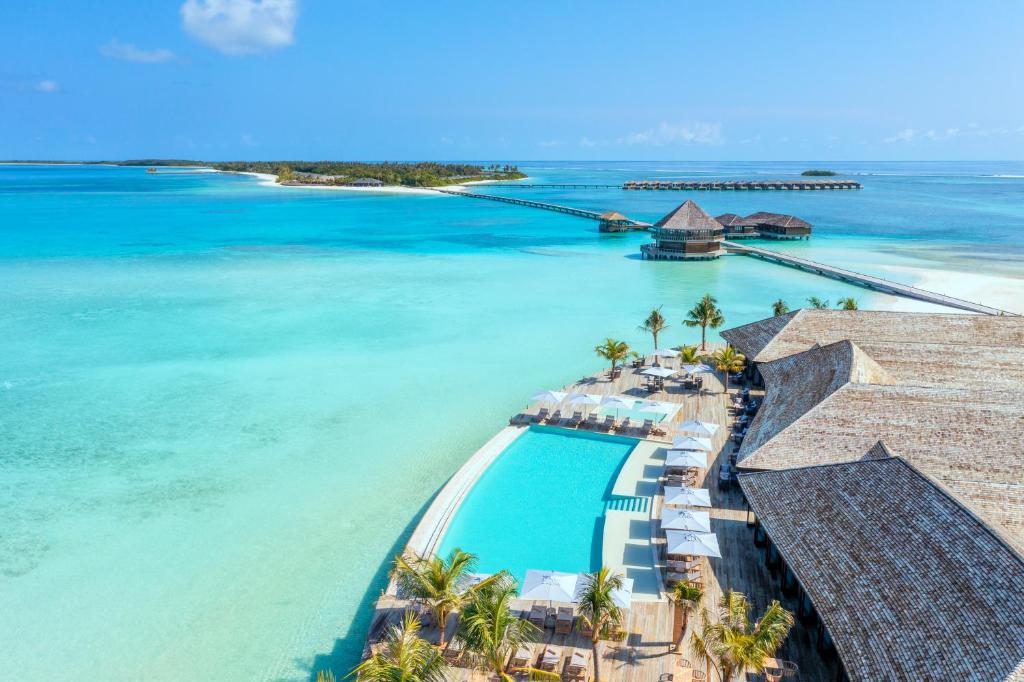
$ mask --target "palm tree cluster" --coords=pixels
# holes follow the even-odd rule
[[[716,370],[723,372],[725,392],[728,393],[729,387],[729,375],[744,370],[746,361],[746,357],[729,344],[725,348],[715,351],[711,356]]]
[[[794,615],[782,607],[778,601],[773,600],[759,619],[752,624],[750,620],[751,604],[744,594],[731,590],[725,592],[720,599],[715,619],[705,608],[701,613],[701,629],[691,635],[690,651],[694,657],[717,670],[723,682],[728,682],[735,675],[749,668],[757,672],[763,672],[766,659],[773,657],[787,637],[794,623]]]
[[[716,329],[724,325],[724,317],[721,310],[717,306],[717,300],[709,294],[705,294],[701,299],[687,314],[684,324],[690,327],[701,327],[701,350],[706,350],[706,332],[708,328]]]

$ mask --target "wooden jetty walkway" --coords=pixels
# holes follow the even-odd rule
[[[604,221],[603,214],[599,212],[556,204],[511,197],[475,193],[466,191],[443,189],[437,188],[435,191],[455,196],[489,200],[552,211],[599,221]],[[639,229],[647,229],[651,224],[632,220],[624,217],[620,222],[629,227]]]
[[[728,241],[724,241],[723,245],[727,251],[757,258],[885,293],[976,313],[992,315],[1017,315],[1015,313],[949,296],[924,290],[877,277],[851,271],[783,253]]]
[[[841,179],[820,179],[816,180],[769,180],[747,181],[717,181],[713,180],[695,181],[629,181],[623,184],[622,188],[628,190],[686,190],[695,191],[716,190],[723,191],[732,190],[736,191],[749,190],[833,190],[862,189],[862,184],[856,181]]]

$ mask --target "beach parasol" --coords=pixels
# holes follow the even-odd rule
[[[579,574],[530,569],[526,572],[520,594],[522,599],[571,603],[574,598],[579,580]]]
[[[684,467],[682,468],[694,467],[707,468],[707,455],[704,451],[696,450],[680,450],[674,449],[668,451],[666,459],[666,467]]]
[[[710,532],[710,517],[708,512],[693,511],[685,509],[663,508],[661,519],[661,528],[666,531],[673,530],[706,533]]]
[[[696,420],[688,420],[678,426],[678,431],[686,433],[696,434],[699,436],[710,436],[715,434],[721,426],[713,423]]]
[[[702,450],[710,452],[713,450],[710,439],[701,437],[685,436],[673,436],[672,448],[681,450],[692,449]]]
[[[666,486],[664,490],[664,505],[685,506],[711,507],[709,490],[702,488],[695,488],[671,486]]]
[[[668,530],[666,534],[667,541],[666,554],[671,555],[721,557],[717,538],[714,533],[698,533],[687,531],[678,531]]]

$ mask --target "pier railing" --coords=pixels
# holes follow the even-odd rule
[[[596,220],[602,221],[601,213],[594,211],[545,202],[536,201],[512,197],[508,197],[457,190],[442,189],[438,188],[435,191],[451,195],[479,199],[489,200],[535,208]],[[628,220],[618,220],[615,222],[637,228],[648,228],[649,224],[627,219]]]

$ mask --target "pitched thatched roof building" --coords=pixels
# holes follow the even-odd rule
[[[713,259],[725,253],[722,244],[724,229],[722,225],[691,200],[687,200],[656,223],[651,230],[655,244],[646,244],[641,247],[645,257],[656,259],[682,260],[693,259]]]
[[[715,217],[715,219],[724,226],[725,236],[730,239],[754,238],[758,236],[755,222],[751,221],[744,217],[733,213],[726,213]]]
[[[823,310],[802,310],[723,332],[723,336],[754,362],[767,387],[766,396],[737,455],[741,488],[770,538],[771,550],[784,557],[789,583],[796,583],[818,614],[851,679],[1024,679],[1024,623],[1002,621],[991,610],[1019,598],[1024,570],[1024,317]],[[940,587],[957,595],[956,606],[941,603]],[[926,599],[936,612],[923,615],[915,599]],[[951,641],[974,633],[969,648]]]
[[[1024,559],[952,497],[902,459],[886,457],[842,464],[741,475],[740,482],[759,525],[758,534],[767,535],[769,560],[782,563],[785,584],[799,590],[802,614],[820,617],[819,633],[834,645],[849,680],[1020,680],[1024,674]]]
[[[801,219],[791,215],[773,213],[761,211],[747,216],[746,220],[754,225],[762,237],[777,239],[804,239],[809,238],[812,228],[811,224]]]
[[[614,211],[608,211],[603,213],[599,217],[599,231],[604,232],[617,232],[626,231],[633,226],[632,221],[626,216],[621,213]]]

